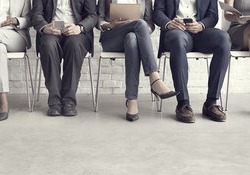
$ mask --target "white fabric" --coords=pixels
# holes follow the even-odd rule
[[[57,0],[57,8],[55,13],[55,17],[52,19],[55,21],[64,21],[66,23],[75,23],[75,15],[74,17],[73,12],[71,8],[70,0]]]
[[[9,81],[8,74],[7,55],[7,51],[14,52],[20,51],[24,51],[26,46],[26,43],[22,36],[20,34],[13,30],[7,30],[0,28],[0,92],[9,92]]]
[[[7,16],[9,16],[9,10],[10,4],[9,0],[0,0],[0,23],[6,20]]]
[[[135,0],[113,0],[112,2],[116,3],[115,2],[118,4],[123,4],[121,3],[128,4],[135,4],[138,2]]]
[[[196,19],[196,17],[195,17],[197,13],[196,4],[196,0],[180,0],[179,8],[177,12],[177,17],[180,18],[189,18]]]

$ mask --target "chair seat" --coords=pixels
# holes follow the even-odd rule
[[[250,57],[250,52],[248,51],[232,51],[230,52],[232,57]]]
[[[103,58],[110,58],[108,59],[113,58],[125,58],[125,53],[121,52],[101,52],[100,57]]]
[[[14,59],[17,58],[18,59],[26,57],[25,56],[25,52],[9,52],[11,53],[7,53],[7,57],[10,59]]]
[[[187,55],[188,58],[212,58],[213,54],[209,54],[198,52],[188,52]],[[164,55],[169,58],[170,56],[170,52],[164,52]]]

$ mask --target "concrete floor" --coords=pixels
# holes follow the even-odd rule
[[[228,119],[223,123],[214,122],[202,117],[201,110],[205,95],[191,94],[191,101],[196,117],[196,124],[186,124],[176,121],[174,112],[176,103],[175,98],[164,101],[162,113],[157,113],[150,100],[150,95],[141,95],[139,101],[140,119],[132,124],[124,119],[125,115],[125,100],[123,96],[114,96],[100,95],[99,113],[93,112],[90,96],[78,96],[78,116],[73,118],[61,117],[50,118],[46,116],[47,106],[46,107],[47,96],[42,96],[34,112],[27,112],[26,97],[21,95],[9,95],[11,109],[9,119],[0,123],[0,175],[212,175],[250,175],[250,111],[249,104],[250,94],[230,94],[229,109],[227,113]]]

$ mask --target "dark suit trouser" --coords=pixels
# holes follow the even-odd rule
[[[206,53],[213,53],[213,57],[211,61],[210,66],[208,84],[208,88],[207,99],[218,99],[220,94],[229,61],[229,59],[231,44],[230,39],[227,33],[218,29],[212,28],[208,28],[203,31],[196,34],[192,34],[178,30],[170,30],[165,33],[164,43],[166,51],[170,51],[170,65],[172,73],[172,77],[174,82],[175,90],[181,92],[177,97],[177,101],[188,100],[189,102],[189,96],[187,87],[188,81],[188,63],[186,55],[187,52],[194,51]]]
[[[76,105],[76,93],[81,73],[81,69],[83,62],[84,57],[90,49],[91,45],[90,41],[86,38],[84,34],[78,34],[80,35],[67,36],[69,37],[64,36],[44,35],[40,37],[39,44],[39,49],[41,57],[41,62],[44,74],[45,80],[45,84],[47,88],[49,93],[48,104],[49,106],[56,105],[60,105],[66,103]],[[63,58],[63,72],[61,78],[61,62]]]

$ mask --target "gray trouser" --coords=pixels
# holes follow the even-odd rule
[[[164,43],[166,51],[170,51],[170,63],[175,90],[181,92],[177,97],[177,101],[185,100],[189,100],[189,96],[187,87],[188,79],[188,63],[186,55],[187,52],[194,51],[206,53],[213,53],[213,57],[210,64],[207,98],[210,99],[218,99],[220,94],[227,68],[229,59],[231,44],[229,36],[226,32],[213,28],[208,28],[203,31],[196,34],[191,34],[187,32],[179,30],[170,30],[165,33],[165,38]]]
[[[91,43],[87,37],[83,34],[78,35],[66,36],[42,35],[39,41],[39,46],[38,46],[41,56],[41,62],[45,79],[45,84],[47,88],[49,93],[48,104],[50,106],[56,105],[60,105],[65,103],[69,103],[76,106],[76,93],[79,81],[81,74],[81,70],[84,58],[91,47]],[[61,78],[61,64],[63,58],[63,74]]]
[[[8,72],[7,55],[8,50],[9,52],[24,51],[26,47],[26,43],[25,41],[20,34],[13,30],[6,29],[0,28],[0,93],[3,92],[9,92],[9,83]]]
[[[128,99],[137,99],[138,95],[139,77],[141,61],[145,76],[148,76],[149,74],[158,70],[156,63],[152,45],[150,35],[149,29],[147,23],[143,20],[139,20],[133,21],[129,23],[124,24],[113,29],[109,31],[102,32],[101,34],[100,41],[102,45],[104,51],[117,52],[125,52],[126,81],[126,88],[125,97]]]

